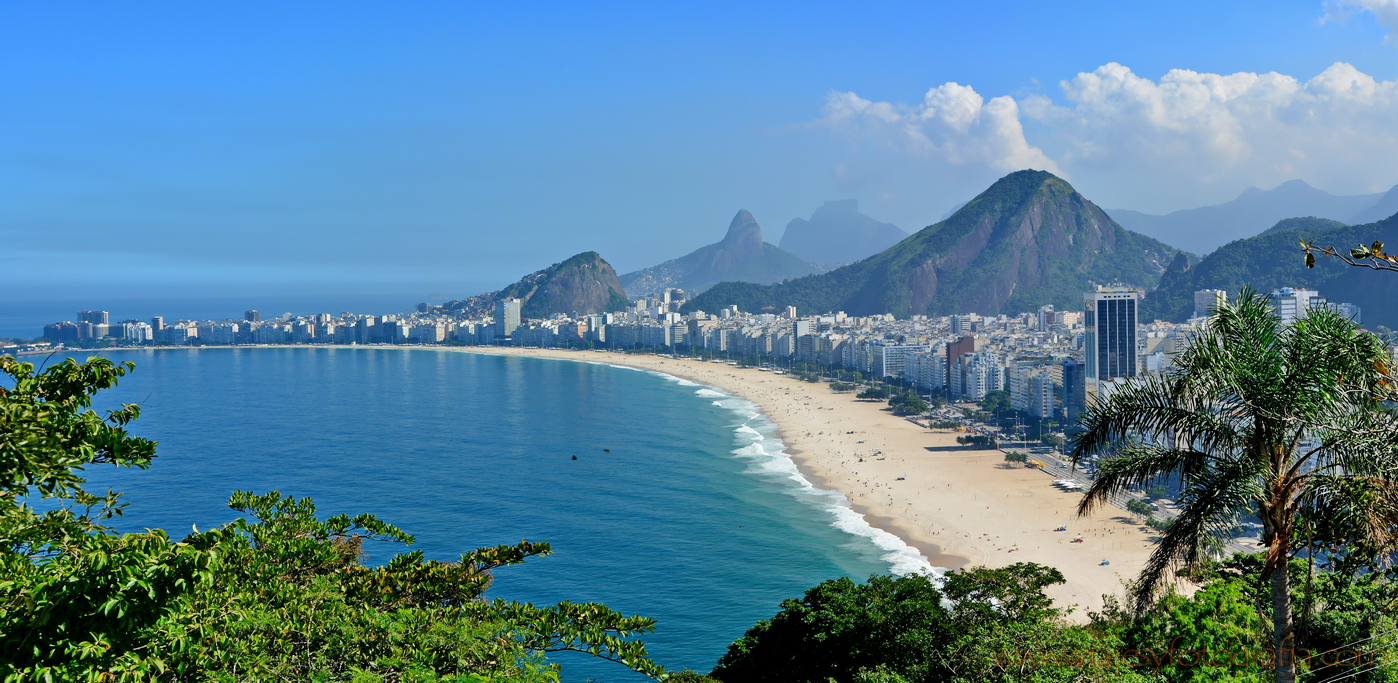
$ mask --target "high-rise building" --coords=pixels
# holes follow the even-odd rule
[[[1227,292],[1224,290],[1212,289],[1205,289],[1194,292],[1194,309],[1192,318],[1209,317],[1211,309],[1222,303],[1227,303]]]
[[[497,338],[509,337],[520,326],[522,301],[516,298],[498,300],[495,310],[495,322]]]
[[[95,324],[105,325],[109,324],[109,315],[108,311],[92,310],[77,311],[77,321]]]
[[[1086,357],[1085,380],[1088,394],[1096,394],[1103,383],[1120,378],[1135,377],[1138,373],[1137,344],[1137,314],[1140,292],[1134,288],[1117,286],[1098,286],[1095,292],[1085,293],[1084,344]]]
[[[257,310],[246,310],[244,316],[245,321],[252,322],[261,322],[260,312]]]
[[[165,325],[163,316],[153,316],[150,324],[154,331],[161,331],[165,329]]]
[[[979,351],[984,340],[969,336],[962,336],[958,340],[948,343],[946,347],[946,366],[948,370],[948,376],[943,384],[950,386],[952,382],[950,374],[954,365],[962,355]]]
[[[1283,287],[1272,292],[1270,296],[1275,313],[1283,325],[1288,325],[1308,316],[1312,308],[1325,305],[1326,301],[1317,291],[1300,288]]]
[[[1085,365],[1070,357],[1064,360],[1062,364],[1063,392],[1063,406],[1066,423],[1066,431],[1071,434],[1077,431],[1076,426],[1085,409]]]

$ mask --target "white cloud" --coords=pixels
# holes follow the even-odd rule
[[[1394,32],[1385,37],[1385,42],[1392,42],[1398,45],[1394,35],[1398,35],[1398,0],[1327,0],[1324,6],[1325,13],[1322,19],[1322,23],[1330,21],[1343,21],[1357,11],[1366,11],[1372,13],[1379,22]]]
[[[970,87],[951,83],[931,89],[921,105],[911,107],[865,100],[850,92],[830,95],[823,124],[900,149],[938,165],[977,165],[1000,171],[1031,167],[1069,173],[1080,188],[1099,194],[1109,205],[1165,210],[1224,200],[1251,184],[1266,187],[1297,177],[1336,193],[1376,192],[1398,181],[1398,81],[1379,81],[1346,63],[1336,63],[1308,81],[1277,73],[1214,74],[1174,69],[1155,82],[1122,65],[1111,63],[1061,82],[1061,104],[1039,95],[1022,98],[996,97],[987,102]]]
[[[1010,171],[1031,168],[1062,172],[1043,152],[1026,141],[1017,102],[1007,95],[986,100],[971,87],[947,82],[928,91],[920,105],[911,106],[866,100],[851,92],[833,92],[828,97],[822,124],[853,135],[872,137],[912,153],[952,165],[980,165],[1000,171]]]

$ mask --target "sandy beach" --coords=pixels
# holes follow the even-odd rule
[[[1051,486],[1055,478],[1041,470],[1004,462],[1000,450],[962,448],[955,442],[957,432],[931,431],[892,414],[882,402],[859,401],[850,394],[834,394],[827,385],[808,383],[783,375],[715,363],[616,353],[499,347],[452,347],[458,351],[610,363],[658,371],[717,388],[753,402],[779,426],[781,439],[803,472],[816,485],[842,492],[871,524],[895,534],[923,553],[932,565],[951,569],[976,565],[999,567],[1021,562],[1034,562],[1058,568],[1068,581],[1048,590],[1060,607],[1074,607],[1073,620],[1085,620],[1087,610],[1101,609],[1104,594],[1121,594],[1123,581],[1136,576],[1153,547],[1152,534],[1110,505],[1088,517],[1078,518],[1074,509],[1080,496]],[[1070,542],[1080,534],[1083,543]],[[1054,531],[1063,524],[1069,531]]]

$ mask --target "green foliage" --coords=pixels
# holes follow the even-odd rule
[[[1398,502],[1391,476],[1398,467],[1398,416],[1382,398],[1392,384],[1383,343],[1333,311],[1315,310],[1304,320],[1285,326],[1276,319],[1267,297],[1245,290],[1235,303],[1220,305],[1209,325],[1186,351],[1176,355],[1174,373],[1129,382],[1090,408],[1074,441],[1075,464],[1094,454],[1116,454],[1100,464],[1099,473],[1079,507],[1084,512],[1111,496],[1172,477],[1180,480],[1179,514],[1148,560],[1131,593],[1137,609],[1144,609],[1157,594],[1173,566],[1198,567],[1246,514],[1262,520],[1268,553],[1257,574],[1270,580],[1278,645],[1291,634],[1288,558],[1317,538],[1332,547],[1351,547],[1346,555],[1381,562],[1398,546]],[[1297,447],[1304,438],[1317,440],[1316,447]]]
[[[986,393],[979,405],[982,412],[994,414],[994,413],[1007,414],[1012,412],[1010,395],[1007,390],[995,390]]]
[[[1040,441],[1045,445],[1056,449],[1061,448],[1067,443],[1064,437],[1060,435],[1051,433],[1046,433],[1041,437]]]
[[[992,440],[990,437],[982,435],[968,435],[966,436],[958,436],[956,440],[958,444],[965,445],[975,445],[986,446],[992,444]]]
[[[1006,451],[1004,455],[1004,459],[1006,462],[1019,463],[1027,462],[1028,458],[1027,454],[1021,451]]]
[[[125,432],[140,410],[126,405],[101,417],[89,409],[93,394],[112,385],[134,366],[96,359],[81,364],[68,360],[37,373],[32,365],[0,357],[13,388],[0,390],[0,457],[4,465],[0,496],[0,678],[9,681],[85,680],[546,681],[557,680],[557,667],[544,660],[545,653],[566,650],[587,652],[653,676],[664,675],[633,637],[653,630],[651,619],[623,616],[601,605],[562,603],[548,608],[484,598],[494,570],[550,553],[548,544],[527,542],[472,551],[449,563],[426,559],[421,552],[400,553],[378,568],[361,563],[365,542],[413,543],[411,535],[370,515],[319,517],[311,500],[236,492],[228,504],[246,517],[174,543],[163,531],[118,535],[102,524],[122,511],[117,494],[93,495],[82,489],[81,468],[97,464],[148,467],[155,453],[155,443]],[[43,497],[51,509],[41,514],[19,499],[26,495]]]
[[[1159,278],[1160,266],[1177,252],[1166,244],[1123,229],[1061,179],[1043,171],[1021,171],[1006,175],[946,220],[928,227],[879,254],[830,272],[768,285],[724,281],[686,303],[683,311],[716,310],[734,303],[747,312],[793,305],[804,311],[847,311],[857,316],[891,312],[900,317],[916,314],[942,315],[970,310],[992,313],[1027,310],[1049,302],[1065,310],[1081,307],[1081,294],[1094,282],[1127,282],[1150,288]],[[1021,227],[1030,218],[1041,228],[1026,243]]]
[[[952,420],[931,421],[928,426],[932,429],[956,429],[961,426],[960,422]]]
[[[915,392],[907,391],[890,399],[890,405],[896,414],[920,414],[925,413],[930,409],[927,403],[920,398]]]
[[[1168,495],[1168,488],[1162,483],[1157,483],[1150,486],[1147,490],[1147,497],[1152,500],[1159,499],[1165,499]]]
[[[857,388],[857,385],[847,382],[834,382],[829,385],[831,390],[837,393],[844,393],[852,391]]]
[[[874,385],[868,387],[856,395],[856,399],[867,400],[887,400],[890,394],[889,390],[885,387],[881,385]]]
[[[1064,580],[1059,571],[1027,562],[998,569],[977,568],[949,573],[941,588],[926,576],[873,576],[863,584],[844,578],[825,582],[807,591],[803,598],[784,601],[777,616],[760,622],[732,645],[710,676],[727,683],[771,681],[825,683],[880,683],[950,681],[1068,681],[1083,680],[1138,681],[1133,674],[1090,663],[1025,662],[1026,653],[1115,649],[1118,643],[1112,636],[1102,640],[1083,628],[1066,624],[1042,589]],[[1032,669],[1031,677],[1024,678],[1022,668]]]
[[[1151,505],[1140,500],[1132,499],[1127,501],[1126,508],[1129,512],[1138,516],[1138,517],[1145,518],[1151,515],[1153,511]]]
[[[1338,259],[1321,258],[1313,268],[1302,267],[1299,259],[1275,257],[1281,254],[1295,254],[1297,242],[1315,240],[1325,245],[1370,244],[1376,240],[1398,242],[1398,222],[1391,218],[1380,222],[1354,226],[1326,227],[1305,225],[1272,231],[1224,245],[1201,260],[1188,258],[1182,253],[1167,267],[1156,290],[1149,293],[1141,305],[1140,320],[1156,319],[1183,321],[1193,313],[1193,292],[1204,289],[1220,289],[1232,293],[1249,287],[1266,292],[1283,287],[1303,287],[1322,291],[1333,301],[1350,301],[1364,306],[1366,320],[1393,326],[1395,319],[1387,306],[1373,306],[1386,295],[1382,284],[1377,291],[1371,273],[1356,271]]]

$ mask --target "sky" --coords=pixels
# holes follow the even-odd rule
[[[580,251],[597,250],[621,272],[645,268],[720,239],[737,210],[749,209],[775,244],[787,222],[833,199],[857,198],[862,212],[912,232],[931,224],[1008,172],[1030,167],[1058,172],[1099,206],[1160,213],[1230,200],[1248,186],[1269,188],[1295,177],[1338,195],[1386,191],[1398,180],[1398,0],[1228,2],[608,3],[5,3],[0,11],[0,315],[71,317],[72,305],[218,299],[226,307],[355,309],[464,297],[500,287]]]

